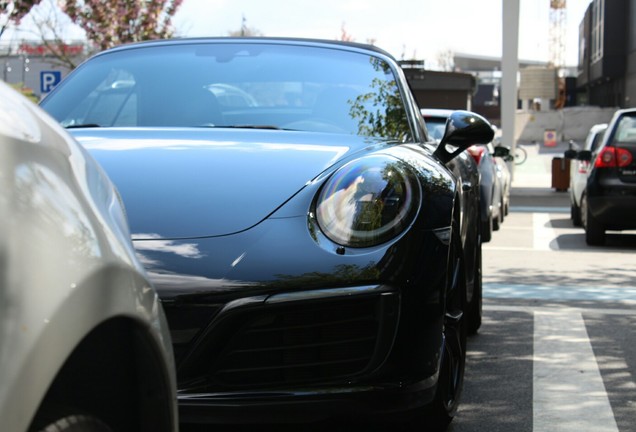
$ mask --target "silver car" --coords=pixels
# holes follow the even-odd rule
[[[590,167],[590,161],[583,160],[579,160],[572,158],[570,162],[570,199],[571,219],[574,226],[581,226],[582,222],[581,215],[581,198],[587,183],[587,173]],[[607,123],[593,125],[590,129],[582,149],[579,145],[572,141],[569,143],[573,150],[585,150],[594,152],[602,140],[608,125]]]
[[[480,203],[481,239],[483,243],[491,241],[493,231],[499,230],[509,207],[509,184],[503,184],[506,180],[504,174],[495,157],[503,156],[508,153],[504,147],[494,147],[492,143],[473,145],[466,150],[473,158],[477,164],[480,174]],[[420,112],[425,121],[427,129],[432,139],[439,140],[446,127],[446,120],[453,111],[447,109],[421,108]],[[504,190],[507,185],[508,189]]]
[[[178,429],[173,358],[163,310],[132,248],[124,210],[116,190],[97,164],[58,124],[35,105],[0,81],[0,261],[0,409],[1,429],[8,432],[39,431],[174,431]]]

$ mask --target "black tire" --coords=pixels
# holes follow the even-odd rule
[[[446,308],[444,319],[444,343],[437,387],[434,399],[428,406],[418,412],[412,419],[411,430],[444,431],[453,419],[458,408],[463,388],[466,356],[467,336],[467,313],[465,313],[466,301],[466,281],[464,257],[460,238],[454,226],[449,254],[447,283]]]
[[[570,217],[574,226],[578,227],[582,226],[581,213],[581,212],[580,208],[575,204],[577,203],[572,202],[571,204],[570,213]]]
[[[586,196],[583,194],[581,205],[581,212],[582,222],[585,232],[585,239],[587,244],[593,246],[600,246],[605,244],[605,229],[593,216],[590,211]]]
[[[605,241],[605,232],[603,228],[594,217],[588,214],[587,218],[587,222],[585,228],[585,232],[586,244],[594,246],[599,246],[604,245]]]
[[[112,432],[111,428],[97,418],[87,415],[68,415],[52,422],[43,428],[38,431],[40,432]]]
[[[501,225],[501,217],[499,213],[499,215],[493,218],[492,219],[493,231],[497,231],[500,229]]]
[[[481,326],[482,320],[483,299],[482,276],[482,261],[481,242],[478,242],[476,257],[474,281],[473,294],[469,307],[468,315],[467,330],[468,335],[475,335]]]
[[[501,227],[501,223],[503,219],[502,217],[502,213],[503,209],[501,207],[501,199],[500,197],[500,202],[495,203],[494,201],[493,204],[493,208],[497,208],[497,212],[496,216],[491,215],[491,216],[493,220],[493,231],[498,231]],[[491,195],[493,196],[495,195],[494,188]]]
[[[492,238],[493,226],[493,222],[492,217],[489,216],[487,220],[482,222],[481,233],[482,231],[482,242],[490,242]]]

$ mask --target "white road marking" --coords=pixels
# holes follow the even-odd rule
[[[533,398],[533,432],[578,432],[582,430],[591,430],[597,432],[619,432],[613,413],[587,333],[583,319],[579,312],[555,310],[557,311],[535,311],[534,318]]]
[[[533,248],[536,250],[559,250],[558,244],[555,239],[556,238],[556,234],[554,230],[551,226],[551,221],[549,213],[533,213]]]
[[[496,251],[535,251],[535,249],[530,247],[501,247],[484,244],[483,249],[491,250]]]
[[[519,284],[491,283],[483,283],[483,298],[520,299],[556,300],[575,301],[579,300],[602,301],[627,301],[636,302],[636,287],[609,287],[575,286],[541,285]]]
[[[510,209],[511,212],[528,213],[569,213],[570,211],[569,207],[564,207],[532,206],[511,206]]]
[[[625,315],[629,316],[636,315],[636,308],[624,309],[588,308],[569,307],[560,305],[558,306],[547,306],[543,307],[531,306],[485,304],[483,304],[483,311],[523,313],[532,314],[536,312],[549,313],[554,313],[556,310],[564,312],[592,314],[595,315]]]
[[[484,304],[484,311],[515,312],[532,314],[534,318],[533,359],[533,432],[578,432],[582,430],[588,430],[596,432],[615,432],[619,431],[596,359],[587,332],[582,314],[617,315],[636,315],[636,308],[624,309],[580,308],[563,305],[553,306],[528,306]],[[630,375],[625,377],[624,384],[632,388],[636,387]],[[627,364],[621,364],[619,370],[628,371]],[[627,307],[635,302],[625,302]]]
[[[632,284],[614,287],[609,280],[609,286],[560,286],[484,283],[484,311],[526,313],[534,317],[533,391],[533,432],[577,432],[584,430],[599,432],[618,432],[618,428],[593,349],[583,319],[583,315],[611,315],[636,316],[636,287]],[[531,247],[497,246],[486,244],[483,248],[501,251],[540,251],[558,250],[557,231],[551,224],[552,217],[548,212],[540,213],[534,209],[531,222],[524,226],[508,226],[531,242]],[[569,301],[591,301],[590,305],[601,306],[603,301],[612,301],[617,308],[593,307],[571,307],[564,304],[514,305],[494,304],[487,299],[527,299]],[[624,383],[631,388],[636,386],[631,376],[625,376]],[[627,364],[621,364],[619,370],[628,371]],[[523,230],[532,230],[532,234],[524,234]]]

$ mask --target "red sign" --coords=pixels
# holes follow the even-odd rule
[[[555,147],[557,144],[557,135],[555,130],[545,130],[544,137],[544,145],[547,147]]]
[[[83,54],[84,50],[84,46],[81,44],[75,44],[53,43],[49,46],[42,44],[36,44],[22,43],[19,47],[18,52],[22,54],[35,55],[49,55],[55,52],[70,56]]]

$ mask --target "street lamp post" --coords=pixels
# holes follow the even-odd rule
[[[5,60],[3,71],[3,79],[6,83],[8,78],[8,72],[9,74],[12,70],[11,66],[8,60]]]
[[[502,21],[503,25],[502,68],[501,105],[501,118],[502,140],[503,145],[511,148],[513,155],[516,149],[515,134],[515,122],[518,98],[517,93],[518,53],[519,25],[519,18],[520,0],[502,0]],[[514,165],[512,165],[512,176],[514,179]]]
[[[23,89],[26,85],[26,72],[29,72],[29,65],[30,61],[28,57],[25,55],[21,55],[22,61],[22,87]]]

